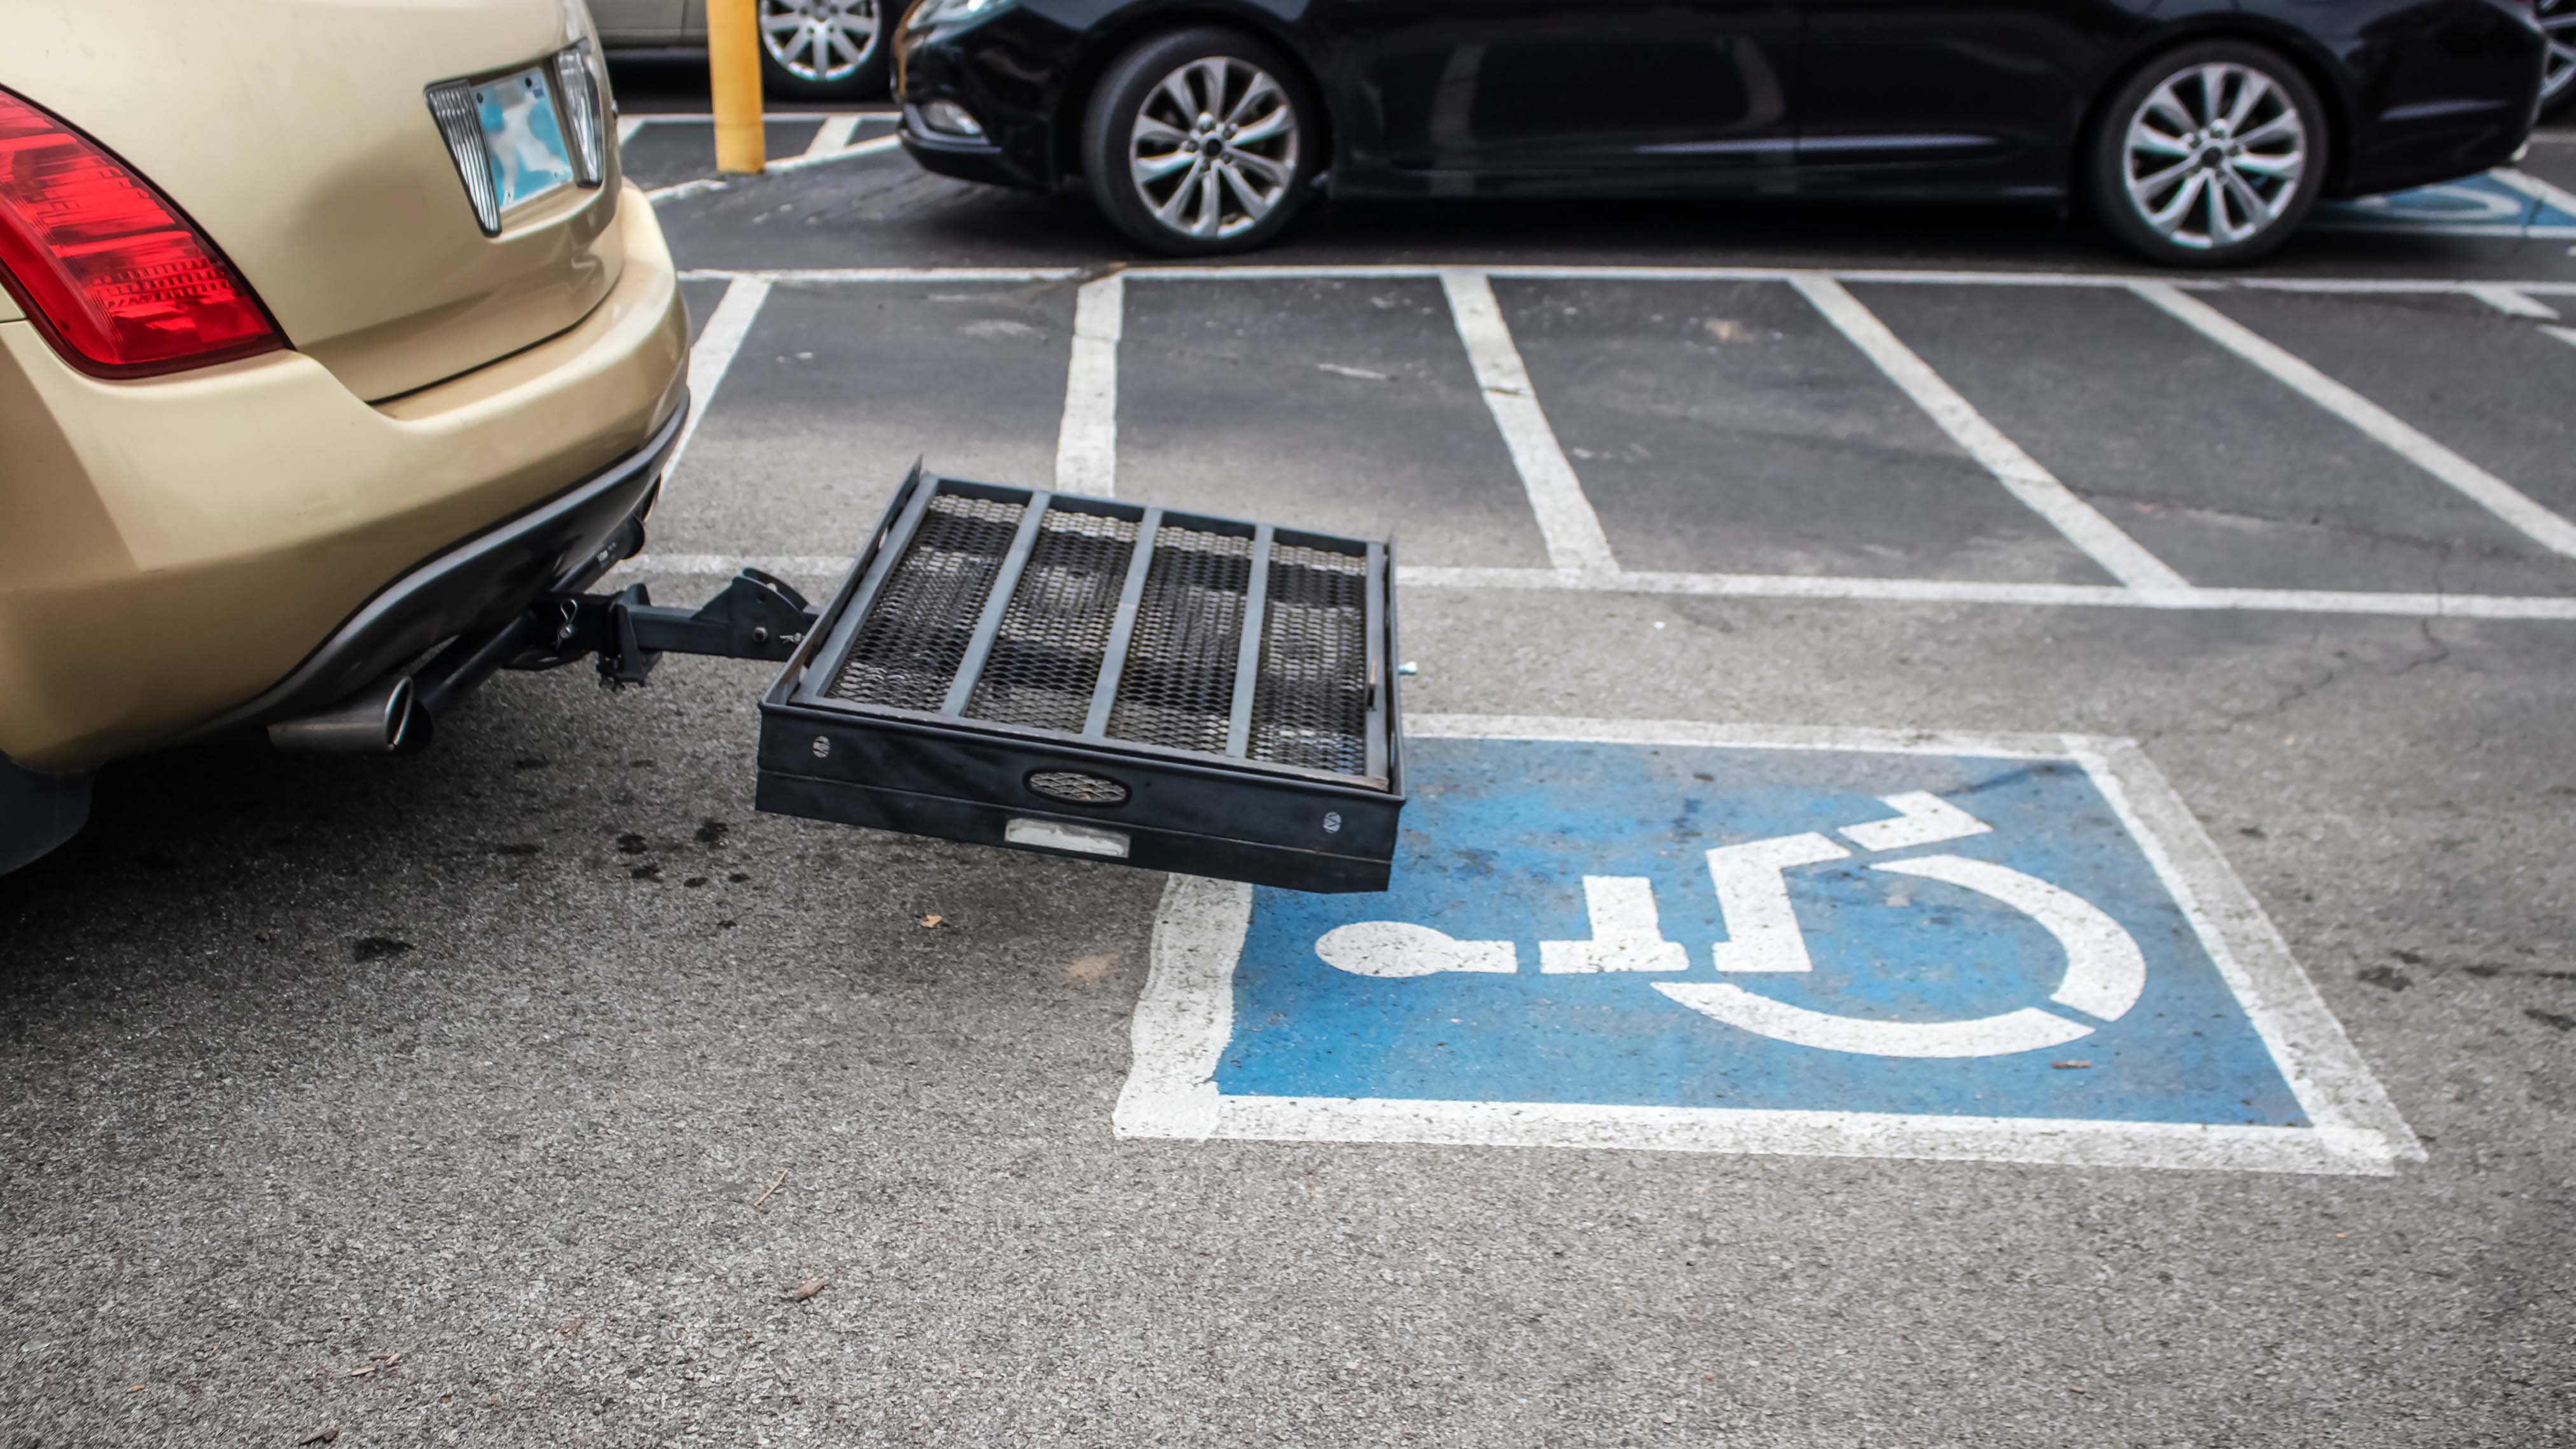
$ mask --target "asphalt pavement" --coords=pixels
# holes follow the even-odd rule
[[[2576,133],[2534,145],[2532,209],[2497,219],[2473,193],[2329,221],[2253,272],[2215,280],[2150,276],[2078,224],[2016,211],[1639,205],[1321,206],[1249,271],[1168,268],[1129,255],[1081,205],[924,177],[864,117],[773,120],[774,176],[713,179],[683,113],[627,137],[690,281],[700,418],[628,580],[686,600],[748,561],[826,591],[909,467],[1396,540],[1415,803],[1387,899],[1212,893],[1118,866],[925,841],[755,813],[751,754],[768,666],[668,659],[646,690],[606,694],[582,670],[498,677],[414,757],[338,761],[205,746],[109,771],[88,833],[0,892],[0,1443],[387,1444],[2538,1445],[2576,1441],[2576,827],[2576,235],[2557,235],[2546,191],[2576,188]],[[1383,979],[1338,963],[1320,927],[1375,915],[1515,963]],[[2062,1046],[1951,1057],[1851,1030],[2056,1002]],[[1807,849],[1785,936],[1730,847]],[[1590,945],[1673,946],[1676,962],[1561,975],[1589,914]],[[2078,991],[2076,962],[2138,960],[2125,1001]],[[1213,1000],[1187,1051],[1158,1032]]]

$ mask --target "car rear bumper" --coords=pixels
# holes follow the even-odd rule
[[[371,406],[310,357],[289,351],[147,382],[107,383],[72,372],[26,322],[0,322],[0,538],[0,752],[33,771],[71,774],[232,719],[260,701],[299,706],[423,631],[507,616],[616,529],[645,498],[686,405],[687,323],[674,269],[649,206],[630,188],[619,210],[625,265],[604,301],[569,331],[461,376]],[[474,541],[545,513],[576,493],[592,500],[569,525],[531,533],[510,566],[460,574],[402,629],[369,632],[369,648],[342,648],[330,669],[306,670],[377,601]]]
[[[686,405],[668,417],[646,445],[592,478],[493,529],[464,540],[393,581],[344,622],[288,676],[255,698],[189,732],[194,737],[249,727],[331,706],[377,682],[443,641],[491,628],[524,610],[540,591],[578,591],[642,547],[642,519],[656,499],[661,473],[685,426]]]

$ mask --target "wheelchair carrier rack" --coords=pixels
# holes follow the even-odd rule
[[[756,805],[774,813],[1312,891],[1384,890],[1403,804],[1387,545],[1097,498],[940,478],[915,467],[835,597],[797,643],[763,702]]]

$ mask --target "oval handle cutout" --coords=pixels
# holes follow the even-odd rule
[[[1116,780],[1085,772],[1066,770],[1041,770],[1030,774],[1024,783],[1032,792],[1051,799],[1071,804],[1099,807],[1123,805],[1130,799],[1131,792],[1127,786]]]

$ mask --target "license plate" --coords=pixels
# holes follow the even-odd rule
[[[474,86],[471,95],[482,134],[499,208],[504,211],[574,182],[575,173],[546,70],[534,67]]]

